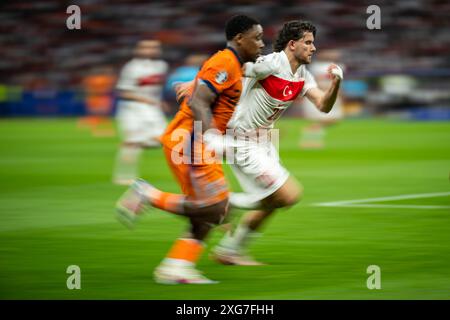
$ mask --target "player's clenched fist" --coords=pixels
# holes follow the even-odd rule
[[[174,85],[174,89],[176,94],[176,98],[177,102],[180,102],[188,93],[190,88],[193,84],[194,80],[187,82],[180,82]]]
[[[339,79],[339,80],[343,80],[343,70],[339,66],[335,64],[331,64],[328,68],[328,72],[332,78]]]

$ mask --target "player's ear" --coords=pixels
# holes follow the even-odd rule
[[[295,45],[296,41],[292,40],[291,40],[288,42],[288,46],[290,50],[295,50]]]
[[[241,45],[243,40],[243,33],[239,33],[235,36],[234,40],[237,44]]]

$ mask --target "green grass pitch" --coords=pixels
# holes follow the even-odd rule
[[[88,132],[77,130],[75,119],[2,119],[0,127],[0,299],[450,299],[450,196],[382,202],[400,207],[369,208],[317,207],[313,203],[450,191],[449,175],[450,163],[450,122],[425,123],[376,120],[346,121],[327,130],[327,146],[325,150],[303,151],[297,147],[301,128],[306,123],[293,119],[280,121],[281,139],[280,153],[286,167],[306,187],[303,201],[290,209],[280,211],[267,225],[263,234],[250,248],[251,254],[269,265],[257,267],[220,266],[208,259],[208,252],[223,234],[216,229],[209,239],[205,254],[198,266],[208,277],[220,281],[218,285],[195,286],[191,285],[169,286],[154,284],[152,270],[161,260],[175,239],[186,227],[186,222],[181,218],[156,210],[146,215],[134,231],[127,230],[114,219],[114,204],[125,188],[110,184],[118,138],[92,138]],[[159,149],[144,152],[141,164],[142,176],[163,190],[179,192]],[[381,269],[381,290],[369,290],[366,286],[368,265],[378,265]],[[67,290],[68,265],[78,265],[81,269],[81,290]],[[444,207],[436,209],[403,208],[407,205],[438,205]],[[236,181],[231,178],[232,187],[237,187]]]

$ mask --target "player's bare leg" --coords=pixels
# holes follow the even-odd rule
[[[158,190],[142,180],[137,180],[122,197],[117,204],[117,209],[122,222],[129,227],[133,226],[135,221],[144,210],[146,206],[150,205],[175,214],[186,216],[190,222],[190,228],[188,233],[176,240],[166,257],[156,269],[154,273],[155,281],[159,283],[168,284],[178,284],[182,283],[191,284],[204,284],[217,283],[206,278],[195,267],[196,263],[200,257],[204,246],[203,242],[212,228],[221,223],[224,219],[228,210],[228,198],[211,202],[212,197],[205,199],[188,199],[185,195],[166,193]]]
[[[263,226],[278,208],[288,207],[293,205],[301,199],[304,190],[294,178],[289,177],[282,187],[271,195],[257,203],[250,199],[246,207],[250,205],[259,205],[259,210],[247,212],[242,218],[234,233],[229,232],[221,241],[218,246],[214,249],[213,258],[222,264],[231,265],[262,265],[253,259],[244,252],[250,242],[260,231]],[[242,203],[244,198],[239,199]]]
[[[203,250],[203,242],[212,228],[223,221],[228,211],[228,201],[226,185],[224,191],[219,188],[215,189],[216,194],[210,194],[203,198],[193,199],[185,195],[162,192],[143,180],[137,180],[121,198],[116,206],[120,219],[125,225],[132,226],[137,218],[144,210],[146,206],[152,206],[169,212],[187,217],[191,225],[188,234],[176,240],[166,257],[154,272],[155,279],[158,283],[169,284],[189,283],[194,284],[202,284],[215,283],[202,275],[194,266],[200,257]],[[220,181],[215,186],[220,186]]]
[[[208,215],[211,211],[216,212],[222,212],[222,210],[217,208],[217,203],[221,203],[228,193],[226,187],[225,181],[219,181],[215,183],[216,187],[211,194],[207,194],[199,192],[198,194],[203,194],[204,196],[200,198],[194,198],[181,194],[172,193],[161,191],[142,179],[139,179],[134,181],[130,187],[121,197],[116,205],[116,209],[119,221],[129,228],[133,228],[135,223],[148,207],[153,207],[178,215],[184,216],[190,218],[196,218],[201,216]]]
[[[212,284],[217,282],[209,279],[202,275],[195,267],[196,263],[200,257],[203,251],[204,245],[203,241],[205,240],[211,229],[222,221],[227,211],[228,200],[226,199],[209,207],[209,210],[190,218],[190,228],[188,234],[176,240],[172,247],[165,258],[155,270],[154,275],[156,282],[164,284]]]

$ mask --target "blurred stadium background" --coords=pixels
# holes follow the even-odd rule
[[[376,1],[381,10],[381,30],[368,30],[366,9],[372,1],[159,1],[49,1],[4,2],[0,4],[0,39],[2,55],[0,62],[0,298],[36,299],[242,299],[450,299],[450,123],[450,4],[446,1]],[[281,212],[270,222],[264,235],[252,248],[253,254],[270,265],[263,267],[222,267],[203,257],[199,267],[222,284],[205,287],[163,287],[152,282],[152,271],[184,226],[184,221],[161,212],[150,213],[133,233],[125,229],[114,220],[113,204],[124,189],[110,183],[113,165],[119,139],[114,129],[96,134],[81,129],[83,116],[97,113],[111,117],[115,112],[116,99],[114,85],[121,67],[131,57],[133,48],[139,39],[159,39],[163,43],[164,57],[173,72],[192,54],[210,54],[224,47],[223,25],[235,13],[249,14],[259,19],[264,27],[267,54],[278,29],[284,22],[294,19],[310,19],[318,28],[316,46],[319,50],[338,50],[346,72],[342,90],[345,120],[327,129],[325,149],[300,150],[301,129],[310,123],[301,117],[301,108],[291,108],[280,124],[280,154],[287,168],[305,185],[305,200],[288,211]],[[159,150],[145,152],[141,167],[142,176],[165,190],[179,191]],[[448,193],[442,196],[391,201],[372,201],[373,207],[318,207],[316,203],[427,193]],[[382,274],[382,290],[367,290],[366,267],[379,264]],[[80,265],[82,272],[82,290],[68,290],[66,268],[70,265]],[[81,30],[67,30],[67,7],[73,3],[81,7]],[[163,93],[169,104],[169,117],[178,110],[169,82]],[[214,244],[221,235],[220,229],[211,236],[210,243]],[[91,103],[92,95],[102,96],[101,103]],[[236,181],[230,176],[231,185],[237,189]]]

